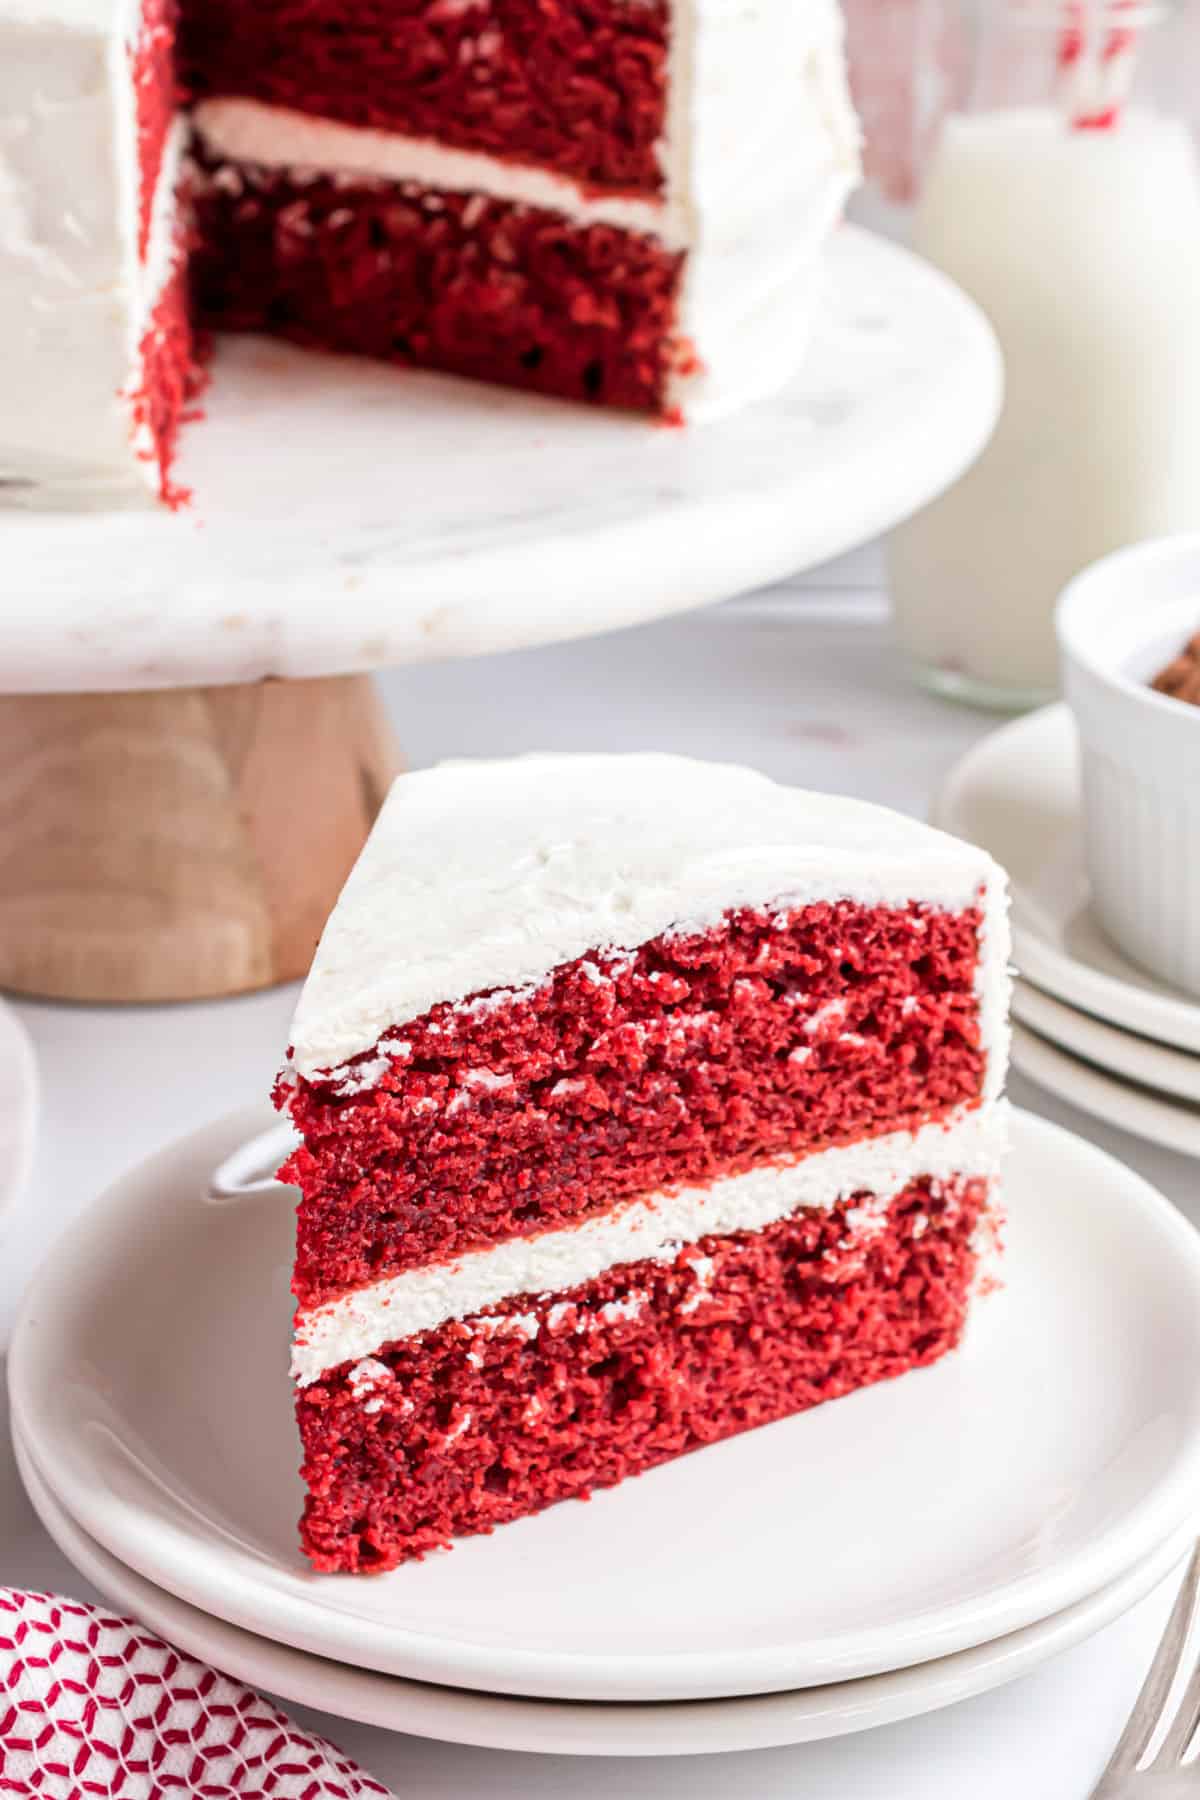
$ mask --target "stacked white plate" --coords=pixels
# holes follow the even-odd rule
[[[980,742],[952,771],[935,807],[935,821],[946,830],[986,847],[1009,872],[1012,886],[1014,959],[1019,974],[1014,994],[1014,1066],[1048,1091],[1107,1121],[1183,1154],[1200,1158],[1200,1003],[1135,966],[1105,937],[1092,912],[1082,844],[1077,746],[1074,726],[1066,707],[1054,705],[1003,727]]]
[[[372,1579],[313,1576],[299,1555],[295,1524],[301,1501],[286,1368],[292,1197],[277,1187],[214,1200],[210,1174],[268,1123],[258,1109],[211,1125],[128,1174],[76,1222],[30,1290],[11,1345],[10,1379],[15,1438],[31,1499],[62,1549],[110,1599],[183,1647],[272,1692],[359,1720],[460,1742],[517,1749],[643,1755],[768,1746],[833,1735],[930,1709],[1009,1679],[1117,1617],[1174,1567],[1200,1519],[1200,1238],[1150,1186],[1096,1149],[1028,1114],[1014,1116],[1004,1286],[981,1304],[964,1346],[937,1366],[709,1449],[614,1489]]]

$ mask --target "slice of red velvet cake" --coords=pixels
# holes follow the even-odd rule
[[[293,1363],[308,1496],[302,1542],[318,1570],[376,1570],[626,1477],[716,1440],[935,1360],[959,1341],[987,1236],[1002,1138],[1008,944],[1003,875],[984,853],[879,808],[783,788],[748,770],[652,755],[539,757],[442,767],[399,780],[326,928],[298,1009],[277,1097],[304,1137],[284,1173],[301,1191],[294,1289],[298,1305]]]

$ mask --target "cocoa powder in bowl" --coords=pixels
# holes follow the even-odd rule
[[[1200,631],[1187,642],[1179,653],[1149,684],[1154,690],[1192,705],[1200,705]]]

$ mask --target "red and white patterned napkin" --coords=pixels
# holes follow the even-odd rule
[[[0,1588],[0,1796],[29,1796],[41,1800],[154,1800],[171,1795],[200,1800],[359,1800],[390,1793],[322,1739],[305,1732],[252,1690],[179,1652],[130,1619],[58,1596]]]

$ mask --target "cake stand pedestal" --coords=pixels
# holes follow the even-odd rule
[[[5,490],[0,730],[0,986],[70,999],[182,999],[226,994],[299,975],[399,760],[365,673],[373,668],[506,650],[613,629],[726,597],[821,562],[885,531],[939,494],[982,450],[1000,409],[1000,356],[984,318],[949,282],[903,250],[846,227],[832,248],[827,296],[805,369],[781,394],[718,423],[677,431],[436,377],[389,371],[250,338],[221,345],[203,420],[189,428],[178,473],[195,498],[180,514]]]
[[[143,692],[22,696],[0,700],[0,982],[18,991],[74,1000],[164,1000],[237,992],[292,978],[306,970],[320,931],[400,762],[391,731],[369,677],[345,677]]]

